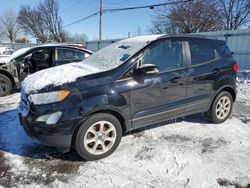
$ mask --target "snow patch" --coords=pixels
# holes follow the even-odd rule
[[[4,64],[9,62],[11,58],[10,59],[10,55],[0,55],[0,64]]]
[[[11,94],[7,96],[1,97],[0,98],[1,99],[0,102],[0,112],[6,111],[8,110],[15,109],[17,107],[20,100],[20,93],[13,93],[15,94]]]
[[[188,117],[162,126],[155,125],[142,131],[128,135],[123,137],[120,145],[116,151],[110,156],[102,160],[89,162],[72,161],[74,154],[66,154],[63,158],[53,149],[47,146],[38,144],[32,140],[24,133],[23,128],[19,125],[17,113],[14,109],[7,112],[0,112],[0,146],[10,170],[6,171],[5,177],[12,176],[9,186],[30,187],[73,187],[100,187],[104,188],[109,187],[217,187],[221,186],[225,183],[247,187],[250,182],[250,162],[249,158],[250,152],[250,126],[234,116],[223,123],[219,125],[208,123],[199,116]],[[249,91],[250,86],[245,83],[238,83],[239,88],[237,101],[242,102],[249,98],[249,93],[244,91]],[[3,99],[9,103],[17,103],[16,99],[21,95],[16,94],[14,98],[12,94]],[[250,105],[244,103],[238,111],[242,114],[242,107],[249,108]],[[0,177],[0,184],[5,180]]]

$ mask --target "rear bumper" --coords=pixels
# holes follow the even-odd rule
[[[67,129],[67,131],[63,128],[68,127],[69,123],[60,124],[58,125],[49,127],[48,125],[38,125],[34,122],[33,122],[31,117],[27,116],[28,117],[22,117],[22,116],[19,112],[19,117],[20,123],[23,127],[25,131],[29,136],[42,142],[48,145],[53,146],[61,150],[69,150],[71,146],[73,134],[73,130],[72,132]],[[60,132],[56,131],[60,128]]]

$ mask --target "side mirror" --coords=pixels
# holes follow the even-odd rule
[[[150,74],[159,72],[159,69],[153,64],[146,64],[142,65],[138,68],[133,71],[133,78],[140,83],[144,82],[143,81],[143,79],[146,74]]]

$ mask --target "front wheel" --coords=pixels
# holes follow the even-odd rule
[[[221,123],[227,120],[230,115],[232,111],[233,105],[233,99],[230,93],[226,91],[224,91],[217,95],[212,105],[211,106],[209,111],[205,113],[205,116],[207,120],[213,123]]]
[[[12,90],[12,83],[10,79],[6,76],[2,74],[0,74],[0,97],[8,95]]]
[[[78,131],[76,135],[75,142],[75,148],[78,154],[84,159],[90,161],[94,160],[98,160],[108,156],[113,153],[118,146],[120,142],[122,135],[122,130],[120,122],[117,118],[110,114],[103,113],[99,113],[90,116],[81,126]]]

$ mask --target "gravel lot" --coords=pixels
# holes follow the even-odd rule
[[[120,145],[115,153],[109,157],[100,161],[90,162],[81,161],[75,153],[62,154],[58,152],[53,148],[42,144],[29,138],[24,132],[18,121],[16,107],[19,101],[20,93],[15,93],[6,97],[0,98],[0,187],[94,187],[195,187],[250,187],[250,93],[250,84],[249,80],[238,80],[238,97],[235,103],[232,117],[224,123],[218,125],[210,124],[203,120],[200,114],[175,120],[159,125],[153,125],[140,131],[134,132],[123,137]]]

